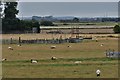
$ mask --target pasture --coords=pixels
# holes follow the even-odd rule
[[[109,49],[113,49],[116,51],[118,51],[118,39],[116,38],[107,38],[109,37],[103,38],[99,38],[98,36],[98,42],[97,42],[94,40],[84,40],[83,42],[79,43],[74,43],[54,44],[22,44],[22,46],[17,46],[17,44],[3,44],[2,47],[2,58],[6,58],[7,60],[2,63],[3,69],[2,67],[3,73],[3,77],[6,78],[96,78],[96,70],[99,69],[101,70],[101,74],[100,78],[117,78],[118,76],[118,61],[119,60],[115,59],[106,58],[105,53],[105,51]],[[38,63],[31,63],[30,59],[34,59],[38,61]],[[31,34],[27,34],[25,35],[23,35],[27,37],[21,37],[24,39],[28,38]],[[17,39],[18,36],[14,34],[10,34]],[[56,60],[51,60],[51,56],[52,58],[53,56],[57,58]],[[79,64],[75,64],[75,61],[81,61],[81,63]],[[55,49],[51,49],[50,46],[56,46],[56,48]],[[8,48],[9,46],[13,48],[13,50],[9,50]],[[3,35],[3,38],[8,38],[7,35]],[[32,34],[31,36],[35,37],[33,35],[37,35],[39,38],[38,34]],[[102,44],[104,44],[103,46],[99,46]],[[68,47],[68,45],[70,46],[72,47]]]

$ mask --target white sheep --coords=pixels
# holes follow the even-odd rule
[[[98,68],[98,70],[96,70],[97,77],[99,77],[101,72]]]
[[[8,48],[9,50],[13,50],[13,48],[9,46]]]
[[[52,57],[51,60],[56,60],[57,58],[56,57]]]
[[[73,63],[77,64],[77,65],[82,63],[82,61],[76,61]]]
[[[31,63],[37,63],[39,61],[31,59]]]
[[[67,47],[71,47],[69,44]]]
[[[104,44],[103,43],[99,46],[103,46]]]
[[[16,46],[22,46],[20,44]]]
[[[8,59],[4,58],[3,57],[2,61],[6,61]]]
[[[55,49],[57,47],[55,46],[51,46],[51,49]]]

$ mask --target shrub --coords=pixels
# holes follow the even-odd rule
[[[113,29],[115,33],[120,33],[120,26],[119,25],[115,25]]]

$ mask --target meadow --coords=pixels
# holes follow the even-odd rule
[[[96,70],[99,69],[101,70],[101,74],[100,78],[117,78],[118,76],[118,59],[106,58],[105,51],[109,49],[111,49],[117,51],[118,51],[118,38],[114,37],[111,38],[106,36],[105,37],[103,37],[105,38],[99,37],[97,38],[98,42],[97,42],[94,40],[85,40],[82,42],[78,43],[74,43],[54,44],[22,44],[22,46],[17,46],[17,44],[3,44],[2,47],[2,58],[6,58],[7,60],[2,63],[3,69],[2,67],[3,73],[3,77],[6,78],[96,78]],[[33,35],[37,35],[39,38],[39,35],[38,34],[24,34],[24,37],[21,37],[24,39],[29,38],[30,36],[36,37]],[[38,63],[31,63],[31,59],[39,60],[38,61]],[[18,36],[14,34],[12,34],[10,35],[17,39]],[[57,58],[57,60],[51,60],[51,56],[52,58],[53,56]],[[79,64],[75,64],[75,61],[81,61],[81,63]],[[14,50],[9,50],[8,48],[10,45],[13,49]],[[49,48],[52,46],[56,46],[56,48],[54,49]],[[11,36],[5,37],[8,35],[3,35],[4,37],[2,38],[7,38]],[[101,44],[104,44],[102,47]],[[72,47],[68,47],[68,45],[70,46]],[[105,35],[100,34],[103,36]],[[20,35],[23,36],[23,34]]]

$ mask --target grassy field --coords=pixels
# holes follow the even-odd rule
[[[2,47],[2,53],[3,51],[2,57],[7,59],[7,61],[4,61],[3,64],[3,77],[8,78],[51,78],[96,78],[96,73],[94,72],[98,69],[102,70],[101,71],[101,75],[100,78],[117,78],[118,76],[118,60],[116,59],[112,59],[106,58],[105,54],[105,50],[112,49],[113,49],[116,51],[118,51],[118,39],[116,38],[98,38],[98,42],[97,42],[93,40],[84,40],[83,42],[79,43],[74,43],[56,44],[22,44],[22,46],[17,46],[17,44],[3,44]],[[35,64],[30,62],[30,59],[34,59],[38,60],[38,63]],[[58,58],[57,60],[51,60],[51,57],[54,56]],[[74,62],[77,61],[82,61],[82,63],[77,65]],[[14,47],[12,48],[15,50],[8,50],[8,46]],[[50,46],[54,46],[52,45],[56,46],[56,49],[51,49]],[[14,37],[18,37],[16,34]],[[104,44],[103,46],[99,46],[102,44]],[[67,47],[69,45],[72,47]],[[8,35],[3,35],[6,36]],[[24,37],[25,38],[28,36]]]

